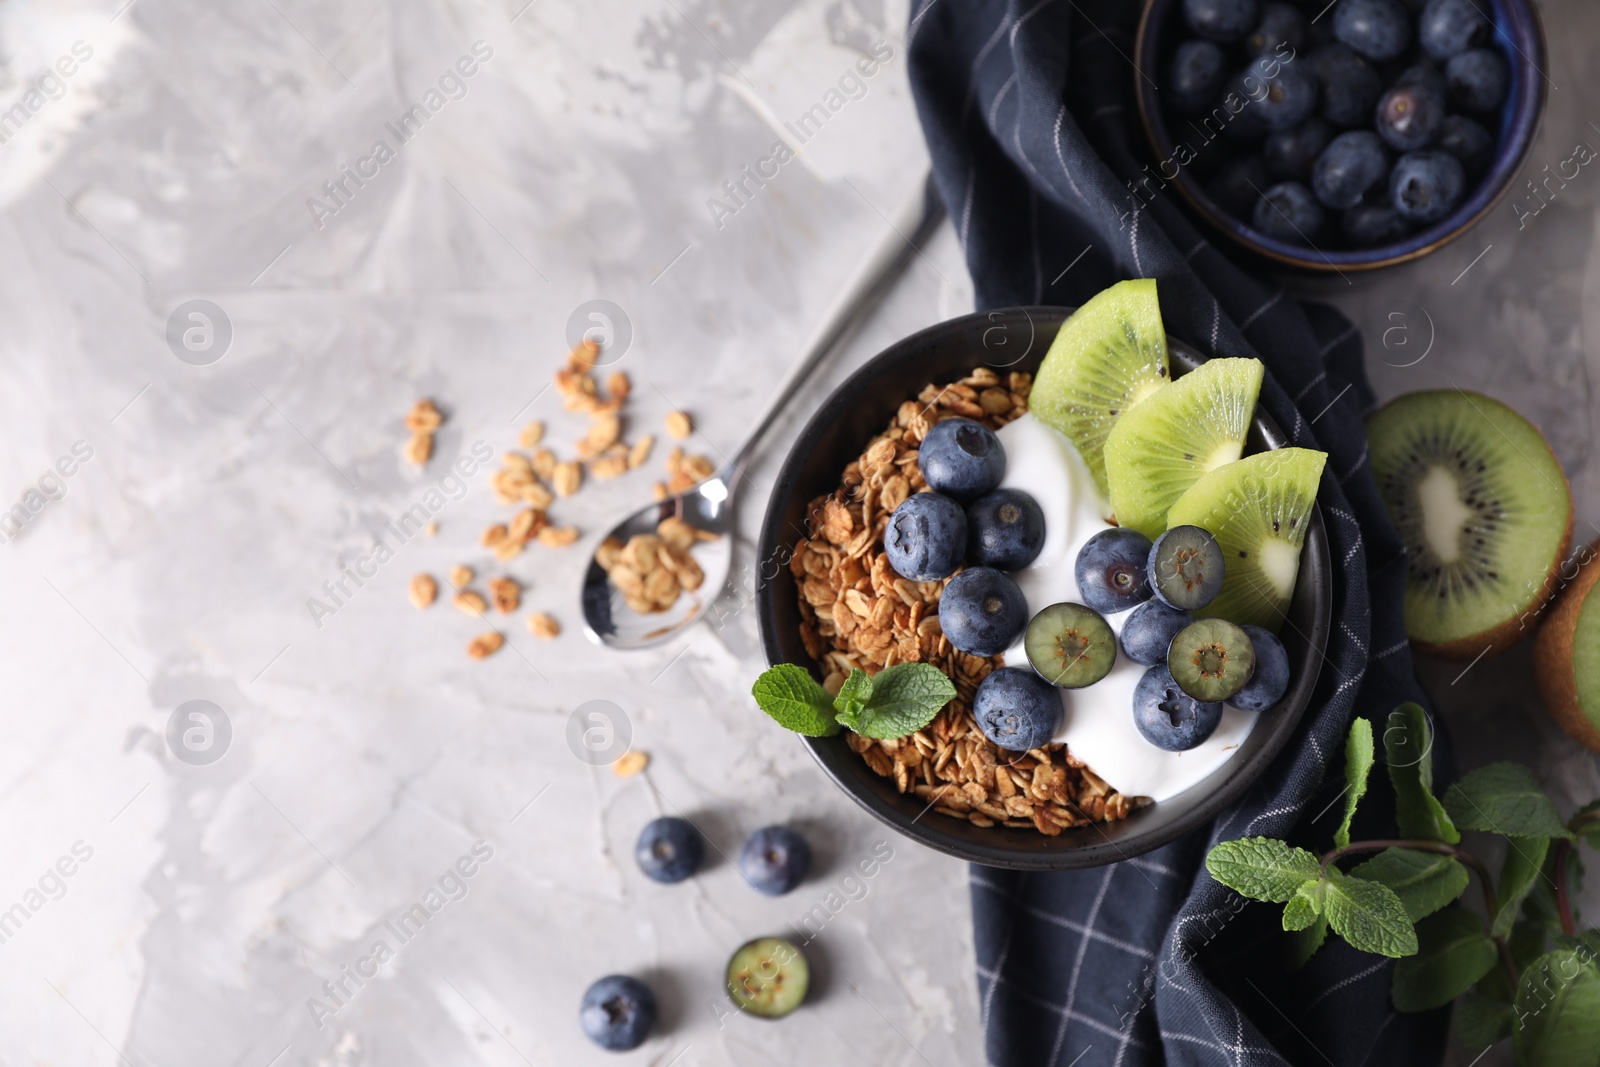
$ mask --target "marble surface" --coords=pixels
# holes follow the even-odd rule
[[[728,452],[855,260],[917,180],[924,160],[900,50],[905,4],[881,0],[364,2],[0,1],[0,103],[25,105],[0,150],[1,241],[12,266],[0,278],[0,491],[33,511],[1,546],[0,667],[11,723],[0,757],[1,908],[26,913],[0,944],[0,1064],[240,1065],[982,1063],[964,865],[887,836],[828,785],[800,747],[753,716],[744,692],[759,664],[747,587],[737,580],[720,604],[725,622],[625,659],[593,650],[578,633],[577,568],[611,518],[647,496],[653,472],[592,485],[555,509],[584,539],[497,567],[477,537],[500,510],[481,470],[457,492],[446,465],[481,442],[498,453],[536,416],[566,451],[584,427],[546,388],[581,304],[609,299],[631,323],[629,433],[656,431],[673,406],[695,413],[698,452]],[[1542,423],[1575,480],[1583,529],[1600,517],[1586,316],[1596,281],[1595,180],[1586,173],[1520,232],[1508,208],[1432,260],[1377,277],[1298,284],[1347,308],[1362,328],[1384,394],[1447,382],[1497,391]],[[1528,696],[1526,652],[1471,668],[1424,666],[1469,761],[1513,751],[1575,799],[1600,789],[1596,762],[1552,731]],[[811,946],[820,984],[814,1006],[785,1026],[724,1015],[717,974],[738,942],[803,922],[819,906],[829,917]],[[847,370],[896,337],[972,307],[960,252],[946,227],[877,313],[794,405],[788,428]],[[405,601],[409,576],[463,562],[526,582],[525,610],[551,610],[567,631],[548,644],[507,622],[508,650],[477,664],[463,650],[483,624],[442,606],[420,614]],[[1562,0],[1546,6],[1555,84],[1534,168],[1589,138],[1598,11]],[[641,1051],[612,1059],[591,1049],[575,1024],[581,989],[612,970],[646,974],[661,994],[665,1026]],[[747,831],[780,820],[804,827],[820,853],[814,877],[780,901],[751,894],[727,859]],[[687,813],[714,843],[708,871],[688,886],[658,887],[639,876],[629,854],[639,826],[659,813]],[[626,781],[576,758],[566,739],[570,713],[591,699],[620,707],[651,768]],[[776,177],[733,202],[722,186],[773,157],[779,129],[836,91],[845,102]],[[448,410],[435,462],[420,474],[400,460],[403,412],[427,394]],[[439,489],[438,536],[388,540],[393,557],[369,566],[375,538]],[[1394,347],[1395,312],[1415,326],[1425,308],[1438,336],[1423,362]],[[168,729],[179,706],[200,699],[220,709],[211,739]],[[737,566],[749,564],[758,492],[743,509]],[[894,853],[869,881],[848,877],[885,840]],[[405,937],[390,924],[421,902],[432,917]],[[349,566],[371,574],[333,599],[323,590]],[[892,51],[870,78],[849,78],[873,48]],[[391,130],[414,103],[432,108],[421,128]],[[194,306],[218,329],[182,341]],[[750,473],[758,490],[775,471],[771,452]]]

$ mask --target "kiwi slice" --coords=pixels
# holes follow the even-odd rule
[[[1197,616],[1220,617],[1241,625],[1256,625],[1277,634],[1287,612],[1295,587],[1301,551],[1327,454],[1301,448],[1284,448],[1250,456],[1208,472],[1184,493],[1168,512],[1167,521],[1171,526],[1194,525],[1210,531],[1222,548],[1225,570],[1221,591]]]
[[[809,964],[799,948],[789,941],[773,936],[748,941],[732,954],[726,969],[726,986],[729,996],[741,1010],[763,1018],[780,1018],[793,1012],[805,999],[809,984]]]
[[[1248,634],[1239,626],[1220,618],[1206,618],[1195,621],[1176,634],[1168,650],[1167,666],[1178,686],[1190,696],[1202,701],[1224,701],[1234,696],[1250,681],[1255,665],[1254,649]]]
[[[1170,382],[1167,342],[1153,278],[1119,282],[1090,299],[1062,325],[1036,376],[1030,395],[1030,410],[1043,421],[1064,433],[1080,452],[1103,497],[1109,492],[1102,450],[1108,433],[1121,415]]]
[[[1104,444],[1104,458],[1110,489],[1110,502],[1119,525],[1135,529],[1153,539],[1165,529],[1168,510],[1203,474],[1240,458],[1263,378],[1264,366],[1256,359],[1223,357],[1206,362],[1154,396],[1113,427]]]
[[[1059,603],[1044,608],[1028,623],[1024,638],[1024,649],[1030,664],[1038,674],[1053,685],[1064,688],[1081,688],[1099,681],[1109,673],[1115,661],[1117,650],[1117,636],[1099,613],[1084,605],[1073,603]]]
[[[1546,706],[1554,719],[1571,736],[1594,751],[1600,751],[1600,597],[1590,595],[1600,574],[1596,561],[1600,548],[1600,541],[1581,551],[1564,565],[1558,577],[1565,585],[1540,629],[1534,645],[1535,679]]]
[[[1569,487],[1560,466],[1539,431],[1509,407],[1483,395],[1453,389],[1413,393],[1391,401],[1367,420],[1371,461],[1380,494],[1407,550],[1408,571],[1404,600],[1406,631],[1419,650],[1451,658],[1471,658],[1508,647],[1531,631],[1530,620],[1554,592],[1554,580],[1569,542],[1573,511]]]

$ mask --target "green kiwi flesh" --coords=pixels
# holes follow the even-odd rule
[[[1372,467],[1383,502],[1404,543],[1408,568],[1404,607],[1407,635],[1424,651],[1452,658],[1469,658],[1508,647],[1531,631],[1531,618],[1552,594],[1554,577],[1569,544],[1573,505],[1565,475],[1538,429],[1506,405],[1483,395],[1453,389],[1413,393],[1397,398],[1372,415],[1367,422]]]

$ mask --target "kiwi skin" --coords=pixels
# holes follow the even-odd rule
[[[1432,643],[1412,638],[1412,645],[1419,652],[1437,658],[1456,661],[1469,661],[1481,656],[1496,656],[1519,644],[1531,632],[1526,620],[1539,615],[1559,589],[1559,573],[1570,547],[1574,521],[1574,510],[1569,496],[1568,514],[1561,542],[1550,568],[1540,588],[1521,612],[1508,618],[1493,628],[1449,642]]]
[[[1600,549],[1600,541],[1588,549],[1586,564],[1580,566],[1576,575],[1561,591],[1535,638],[1534,651],[1535,680],[1544,703],[1551,716],[1564,731],[1589,749],[1600,752],[1600,731],[1584,712],[1578,697],[1574,665],[1574,635],[1581,610],[1592,588],[1600,578],[1600,561],[1595,558]]]

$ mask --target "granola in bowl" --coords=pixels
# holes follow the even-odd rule
[[[983,827],[1002,826],[1057,836],[1066,828],[1119,820],[1146,801],[1119,794],[1059,743],[1020,753],[1004,751],[986,738],[972,715],[972,699],[980,682],[1003,663],[1001,657],[976,657],[954,649],[939,627],[939,596],[947,580],[914,582],[898,576],[884,555],[883,534],[890,515],[908,496],[926,487],[918,463],[918,446],[932,426],[945,418],[966,417],[996,429],[1026,413],[1032,375],[979,368],[960,380],[944,385],[928,384],[916,397],[901,404],[893,420],[842,473],[837,489],[810,502],[805,537],[797,545],[789,566],[799,588],[801,642],[825,675],[824,687],[835,695],[854,668],[872,674],[900,662],[924,662],[939,668],[953,681],[958,695],[924,728],[897,740],[876,740],[848,732],[846,742],[876,774],[893,781],[898,792],[923,798],[938,813]]]

